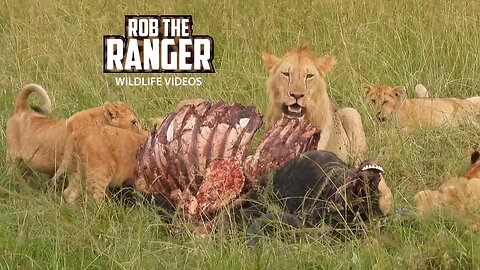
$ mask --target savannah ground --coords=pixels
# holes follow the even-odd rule
[[[48,1],[1,0],[0,5],[0,125],[0,269],[175,269],[184,268],[207,269],[334,269],[338,268],[383,269],[399,268],[438,269],[476,268],[480,266],[480,237],[460,220],[446,215],[435,215],[422,221],[411,218],[404,220],[394,214],[387,228],[380,232],[374,229],[366,231],[365,236],[342,242],[330,239],[313,232],[292,241],[282,241],[275,236],[261,243],[258,249],[248,249],[244,243],[244,231],[219,232],[203,238],[187,233],[172,237],[154,209],[148,206],[124,207],[111,201],[98,208],[79,209],[59,202],[58,195],[53,191],[45,191],[45,176],[35,175],[29,188],[19,186],[16,178],[8,175],[4,160],[6,145],[4,129],[16,96],[21,86],[32,82],[42,85],[50,95],[54,104],[52,117],[67,117],[73,113],[109,101],[119,100],[128,103],[142,119],[144,127],[149,128],[154,118],[168,114],[181,99],[199,97],[212,101],[222,100],[256,105],[259,111],[264,112],[267,100],[265,92],[266,70],[260,57],[263,50],[280,56],[301,42],[308,42],[316,54],[331,54],[337,57],[337,66],[327,76],[330,97],[340,106],[352,106],[362,115],[369,147],[368,157],[381,162],[386,170],[386,178],[394,194],[395,208],[412,209],[413,195],[420,190],[437,186],[448,177],[461,174],[466,170],[469,160],[466,148],[480,145],[479,131],[474,128],[455,130],[439,129],[403,135],[390,125],[377,123],[369,104],[364,100],[360,83],[405,85],[411,98],[416,83],[424,83],[433,97],[447,96],[468,97],[480,94],[480,3],[476,1],[386,1],[253,1],[134,1],[128,4],[118,1]],[[102,39],[105,34],[124,34],[124,14],[193,14],[194,34],[210,34],[215,40],[215,74],[201,75],[204,84],[194,87],[120,87],[115,85],[114,75],[103,74]]]

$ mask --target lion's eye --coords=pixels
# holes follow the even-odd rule
[[[384,105],[388,103],[388,100],[386,100],[381,104]]]
[[[291,75],[290,74],[289,72],[281,72],[282,75],[287,78]]]
[[[374,103],[375,103],[375,99],[371,99],[371,102]]]
[[[306,79],[311,79],[315,76],[312,74],[307,74],[306,77]]]

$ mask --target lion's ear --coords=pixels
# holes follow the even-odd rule
[[[316,65],[322,75],[325,75],[328,71],[332,69],[332,67],[336,64],[336,60],[334,56],[328,55],[320,57],[319,56],[316,60]]]
[[[403,97],[406,91],[405,87],[403,86],[397,86],[393,88],[393,91],[396,97],[401,98],[399,97]]]
[[[102,107],[103,112],[106,119],[110,122],[114,120],[118,117],[119,112],[117,106],[117,104],[113,102],[105,102]]]
[[[277,56],[270,54],[266,52],[265,51],[262,55],[262,57],[268,70],[268,71],[272,71],[273,68],[278,64],[280,60]]]
[[[376,88],[366,83],[362,83],[361,86],[364,91],[365,95],[366,96],[367,96],[372,93],[375,89]]]
[[[471,163],[472,165],[478,161],[480,157],[480,153],[477,151],[473,151],[471,154]]]

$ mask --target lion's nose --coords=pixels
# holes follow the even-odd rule
[[[381,112],[378,112],[377,115],[376,114],[378,120],[382,122],[386,121],[386,117],[381,115]]]
[[[289,95],[297,100],[305,96],[304,95],[304,94],[299,93],[295,93],[289,92]]]

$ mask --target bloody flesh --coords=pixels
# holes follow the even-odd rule
[[[247,192],[263,174],[278,167],[299,154],[316,148],[320,137],[320,131],[315,127],[295,118],[282,118],[266,133],[253,155],[245,157],[255,133],[262,125],[262,115],[256,113],[254,107],[237,104],[229,105],[224,102],[213,104],[206,102],[193,106],[186,106],[177,112],[169,114],[161,124],[153,128],[146,143],[140,147],[137,153],[138,164],[133,186],[146,193],[159,194],[170,200],[175,207],[181,209],[189,220],[199,220],[206,215],[212,215],[229,205],[243,193]]]

